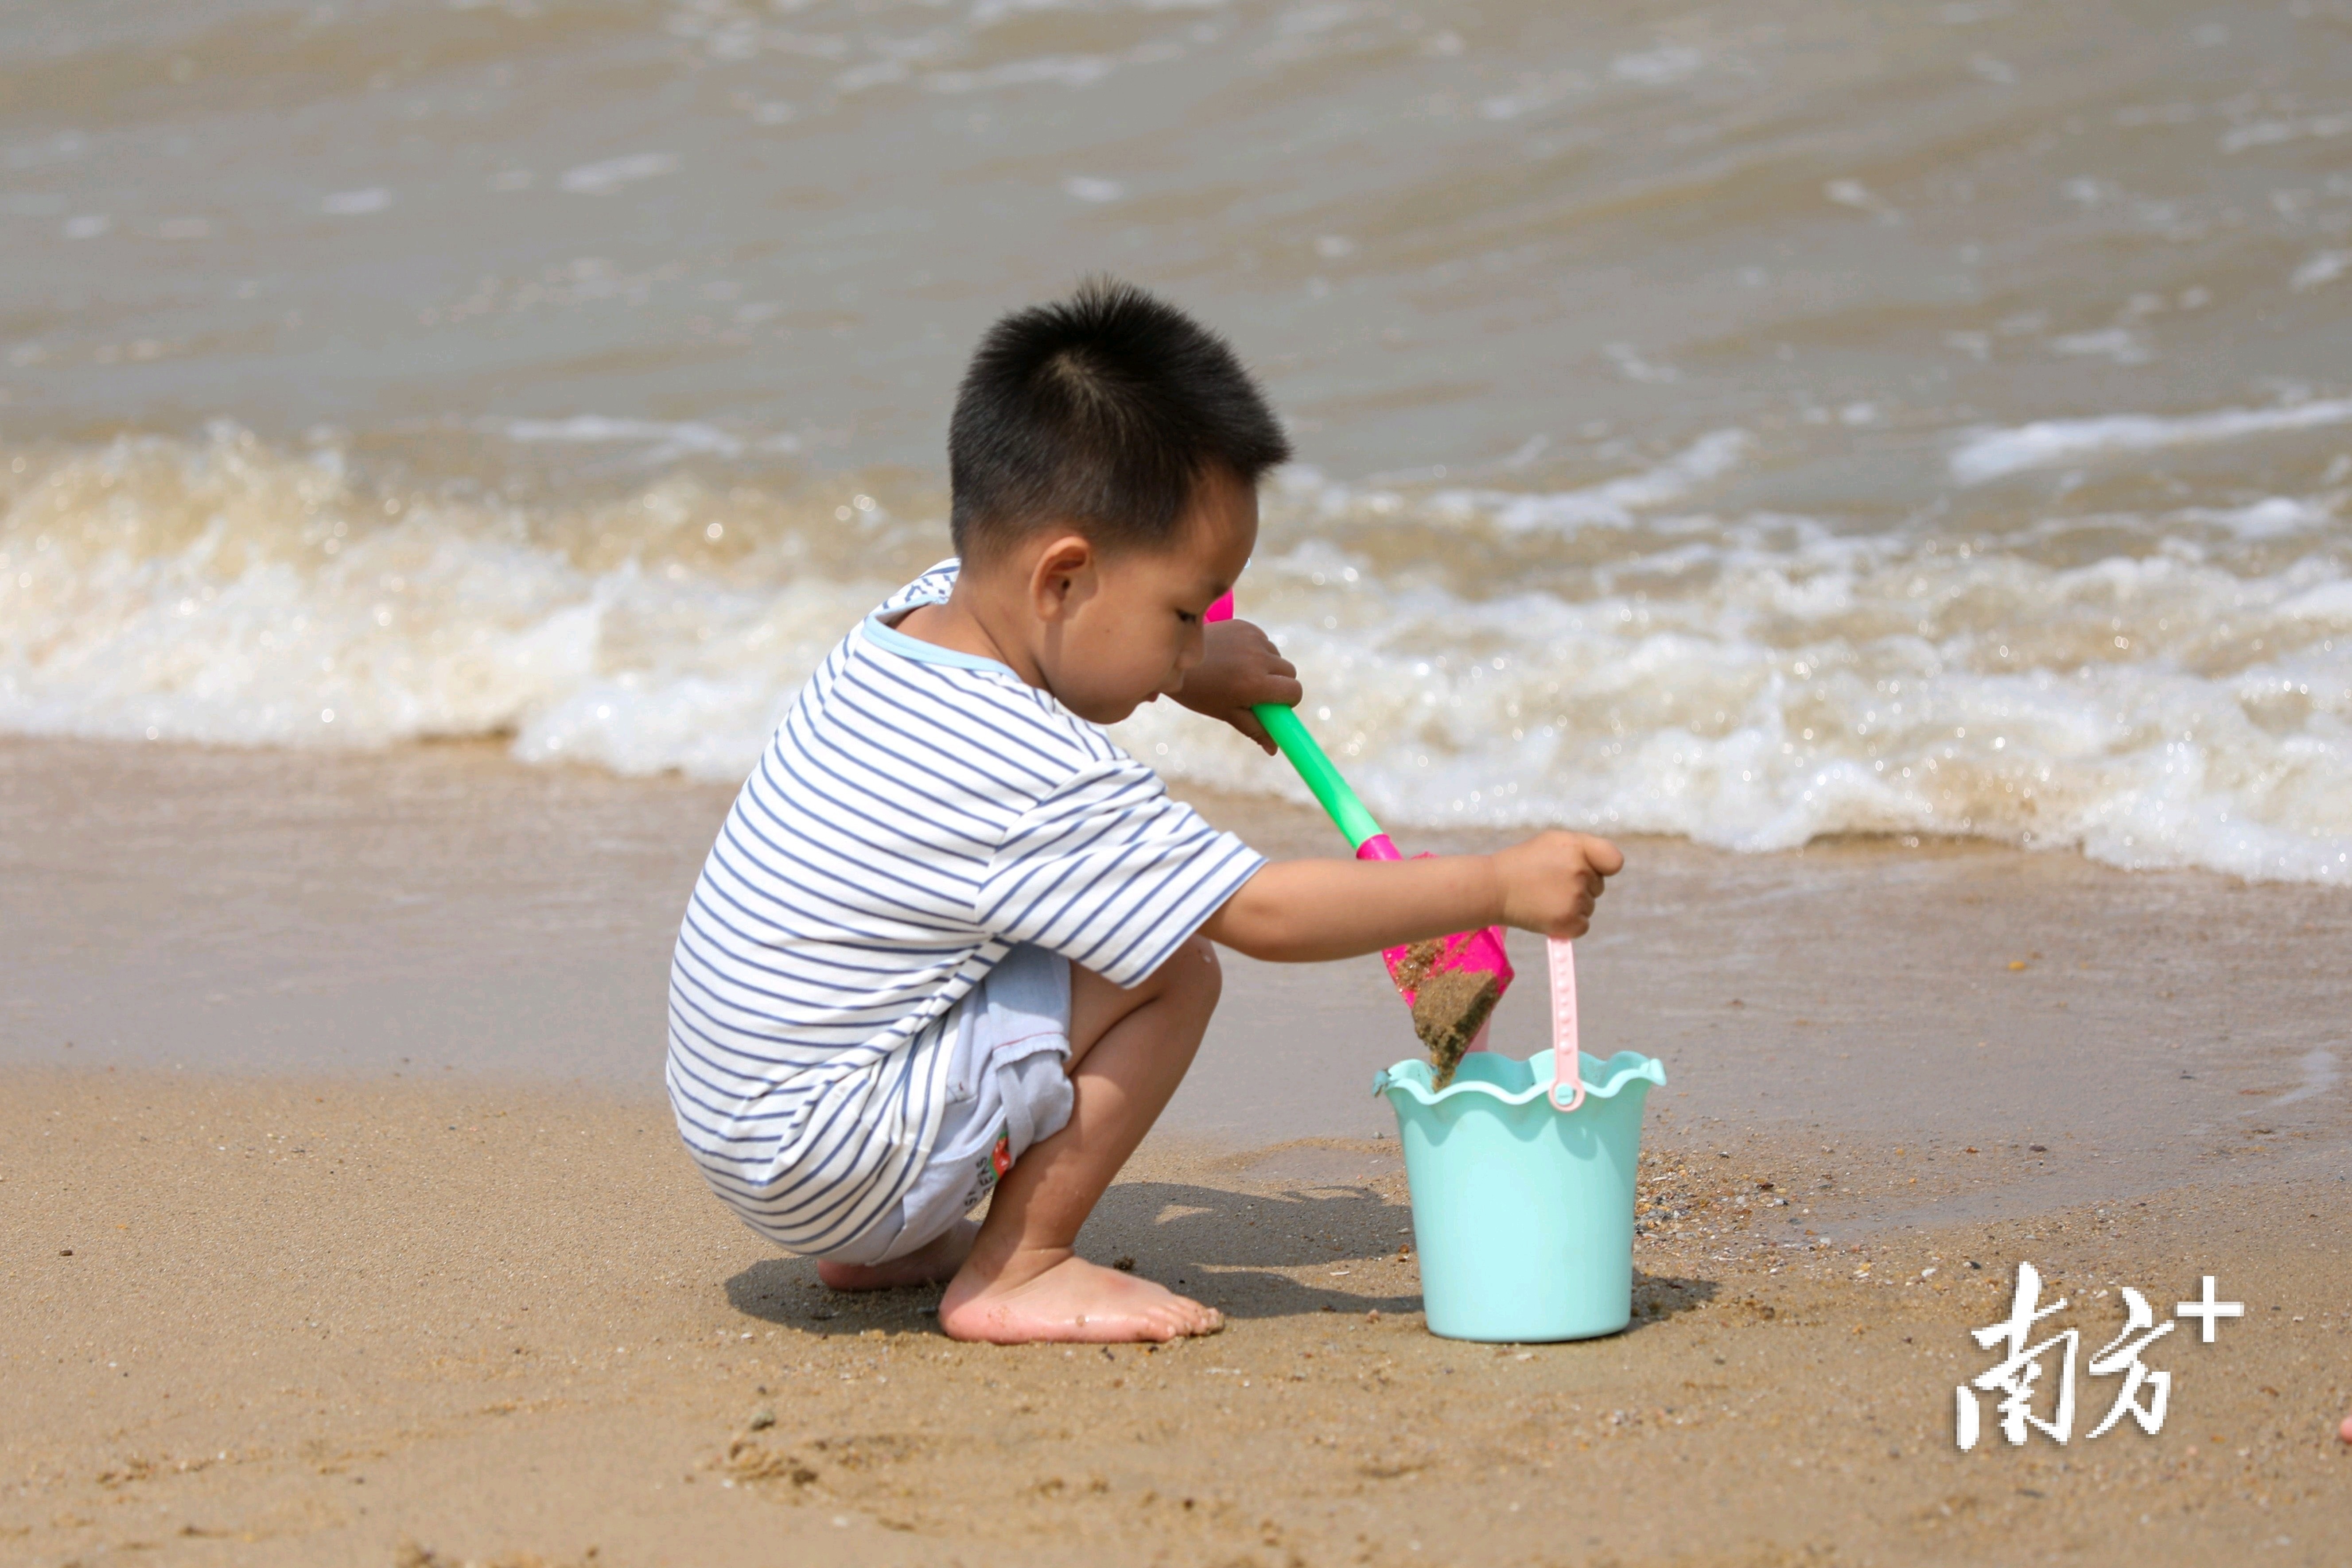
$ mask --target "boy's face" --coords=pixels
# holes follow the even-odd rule
[[[1033,563],[1030,594],[1039,619],[1036,658],[1045,686],[1069,710],[1096,723],[1117,723],[1155,695],[1175,691],[1204,652],[1202,615],[1236,581],[1255,548],[1258,521],[1255,488],[1220,469],[1201,480],[1173,543],[1166,549],[1132,549],[1106,554],[1079,535],[1054,535]]]

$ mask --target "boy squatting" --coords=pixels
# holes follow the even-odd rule
[[[1202,624],[1250,559],[1257,531],[1256,483],[1289,449],[1258,389],[1224,342],[1167,304],[1126,285],[1095,281],[1066,300],[1009,314],[985,334],[959,392],[950,432],[953,558],[926,572],[854,627],[807,681],[740,795],[693,892],[673,960],[666,1078],[683,1138],[712,1188],[764,1237],[818,1260],[820,1278],[840,1290],[947,1280],[938,1321],[950,1337],[996,1342],[1166,1340],[1220,1329],[1214,1309],[1075,1255],[1079,1228],[1187,1072],[1221,992],[1215,942],[1267,961],[1333,961],[1497,921],[1557,937],[1580,936],[1620,853],[1599,838],[1549,831],[1495,854],[1375,863],[1332,859],[1273,863],[1207,824],[1099,730],[1164,694],[1271,747],[1249,708],[1302,698],[1294,668],[1248,623]],[[984,1223],[966,1216],[993,1189]]]

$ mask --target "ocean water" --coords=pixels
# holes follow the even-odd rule
[[[0,15],[0,730],[295,749],[500,735],[528,762],[740,777],[801,679],[858,614],[945,549],[941,436],[962,357],[991,316],[1102,268],[1165,290],[1231,334],[1291,423],[1302,460],[1274,478],[1243,605],[1303,667],[1309,720],[1391,826],[1566,823],[1763,851],[1842,833],[1961,834],[2086,853],[2109,864],[2352,884],[2352,7],[1795,3],[1724,8],[1206,3],[285,5],[206,0],[167,8],[59,0]],[[1161,703],[1119,737],[1174,778],[1304,799],[1278,763]]]

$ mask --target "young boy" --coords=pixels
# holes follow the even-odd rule
[[[713,1188],[764,1237],[818,1260],[819,1278],[840,1290],[948,1280],[939,1321],[950,1337],[997,1342],[1166,1340],[1220,1329],[1213,1309],[1075,1256],[1078,1229],[1188,1070],[1221,989],[1214,942],[1266,961],[1331,961],[1496,921],[1559,936],[1580,935],[1619,853],[1600,839],[1550,832],[1496,854],[1381,864],[1340,860],[1271,863],[1207,824],[1099,731],[1163,693],[1268,745],[1249,708],[1301,699],[1294,669],[1255,626],[1202,620],[1249,561],[1257,533],[1255,483],[1289,448],[1256,387],[1223,342],[1171,307],[1127,286],[1096,282],[1066,301],[1008,315],[988,332],[961,388],[950,427],[951,530],[958,556],[927,572],[855,627],[808,681],[738,799],[693,895],[674,958],[667,1078],[682,1135]],[[994,1188],[984,1224],[965,1217]]]

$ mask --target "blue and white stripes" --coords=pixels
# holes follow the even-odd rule
[[[673,959],[667,1079],[682,1135],[714,1189],[761,1233],[793,1251],[820,1254],[853,1239],[902,1197],[934,1145],[943,1107],[951,1010],[1016,942],[1034,942],[1124,985],[1146,978],[1265,861],[1169,795],[1156,774],[1004,666],[908,638],[886,623],[898,612],[948,596],[956,571],[950,561],[902,589],[838,646],[804,687],[737,800],[693,893]]]

